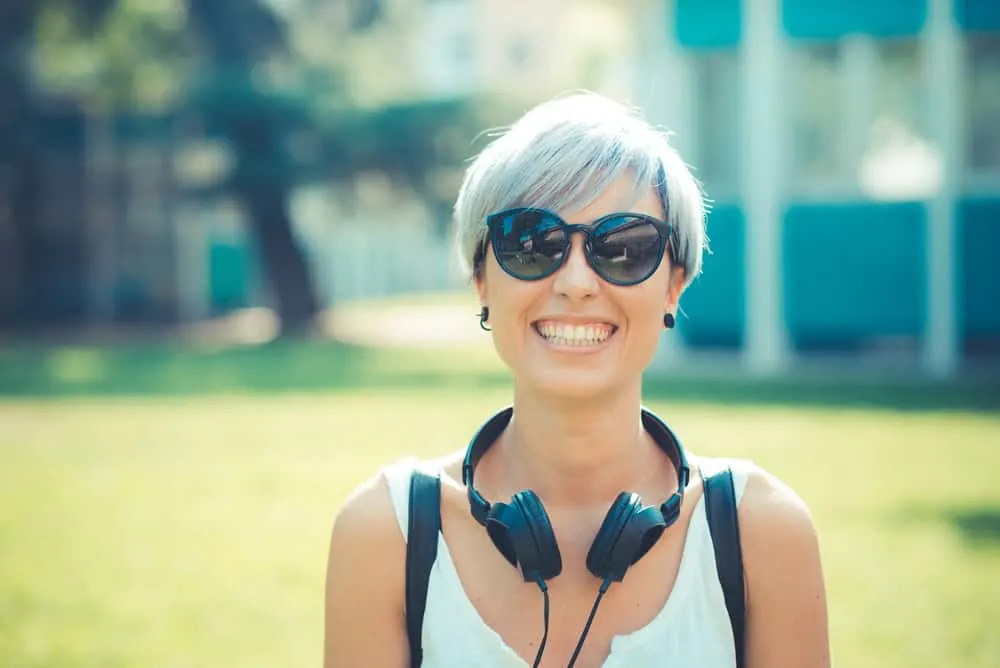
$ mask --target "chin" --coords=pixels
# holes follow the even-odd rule
[[[583,370],[562,370],[543,374],[523,374],[519,384],[531,388],[533,393],[550,396],[556,399],[587,399],[606,395],[621,386],[620,382],[616,382],[606,375]]]

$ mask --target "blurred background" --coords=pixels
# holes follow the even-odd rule
[[[485,130],[510,124],[529,106],[571,89],[595,89],[642,108],[653,122],[670,129],[713,203],[709,229],[713,253],[684,301],[679,335],[665,340],[663,365],[698,358],[676,354],[678,346],[742,360],[752,372],[776,373],[818,356],[859,367],[878,360],[944,377],[1000,359],[1000,269],[990,253],[1000,241],[1000,19],[994,2],[897,1],[893,3],[565,1],[263,0],[256,2],[49,0],[5,4],[0,201],[0,326],[14,338],[44,334],[69,339],[97,333],[176,334],[192,324],[240,313],[259,339],[336,324],[336,306],[386,297],[467,292],[451,250],[449,213],[465,164],[489,140]],[[466,335],[476,336],[475,318],[462,311]]]
[[[695,452],[750,457],[788,481],[812,507],[823,542],[835,661],[849,666],[1000,666],[1000,491],[1000,89],[1000,2],[988,0],[4,0],[0,10],[0,666],[320,665],[323,572],[330,521],[349,490],[397,456],[439,454],[462,446],[488,413],[509,399],[509,379],[478,323],[478,302],[459,271],[450,236],[450,209],[468,162],[501,129],[539,102],[579,88],[599,91],[641,108],[653,123],[667,129],[711,199],[705,271],[684,295],[677,330],[665,335],[645,383],[648,402],[676,426]]]

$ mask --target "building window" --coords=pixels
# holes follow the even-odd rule
[[[920,45],[916,39],[872,41],[876,57],[871,85],[872,107],[870,117],[860,119],[865,129],[861,149],[860,161],[855,170],[857,181],[864,195],[881,200],[915,200],[933,196],[942,183],[943,164],[939,149],[929,140],[929,133]]]
[[[940,158],[927,140],[919,42],[911,38],[879,40],[859,34],[833,42],[801,44],[792,47],[786,89],[791,138],[787,179],[793,195],[810,198],[868,197],[885,200],[911,200],[930,195],[940,184]]]
[[[994,34],[966,35],[965,49],[966,53],[966,80],[964,105],[965,113],[965,151],[967,168],[974,175],[987,173],[1000,174],[1000,35]]]
[[[705,51],[692,57],[692,77],[694,84],[694,120],[696,127],[698,154],[693,162],[697,168],[696,176],[703,184],[710,198],[718,200],[732,199],[738,196],[740,186],[741,152],[740,112],[741,108],[738,51],[728,49],[721,51]]]
[[[789,169],[796,190],[813,190],[831,182],[842,182],[848,160],[841,109],[846,92],[841,69],[840,45],[836,43],[821,43],[793,48],[786,80],[788,107],[788,120],[790,124]]]

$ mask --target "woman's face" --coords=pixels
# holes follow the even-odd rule
[[[522,281],[508,275],[498,264],[491,249],[486,254],[484,267],[475,284],[482,304],[489,306],[494,345],[499,355],[512,370],[517,384],[543,393],[571,397],[593,396],[638,382],[656,351],[665,312],[675,312],[684,281],[682,268],[671,269],[668,252],[652,277],[635,286],[617,286],[606,282],[594,273],[585,259],[583,234],[573,234],[571,249],[564,265],[555,274],[538,281]],[[624,178],[617,181],[585,208],[573,212],[557,211],[569,224],[587,224],[608,213],[628,211],[666,218],[658,197],[652,187],[636,201],[631,182]]]

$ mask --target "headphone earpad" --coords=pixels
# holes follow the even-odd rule
[[[634,493],[622,492],[615,500],[608,512],[587,555],[587,568],[595,576],[602,579],[609,578],[614,581],[622,581],[626,571],[652,548],[665,530],[666,524],[658,508],[644,505],[640,497]]]
[[[547,580],[560,574],[562,567],[561,557],[548,515],[536,494],[528,489],[514,495],[509,504],[495,503],[486,522],[487,531],[495,546],[511,564],[519,567],[525,581],[534,582],[539,578]]]
[[[517,554],[511,534],[523,521],[519,516],[518,509],[501,502],[497,502],[492,505],[485,521],[485,526],[489,537],[503,557],[513,566],[517,566]]]

